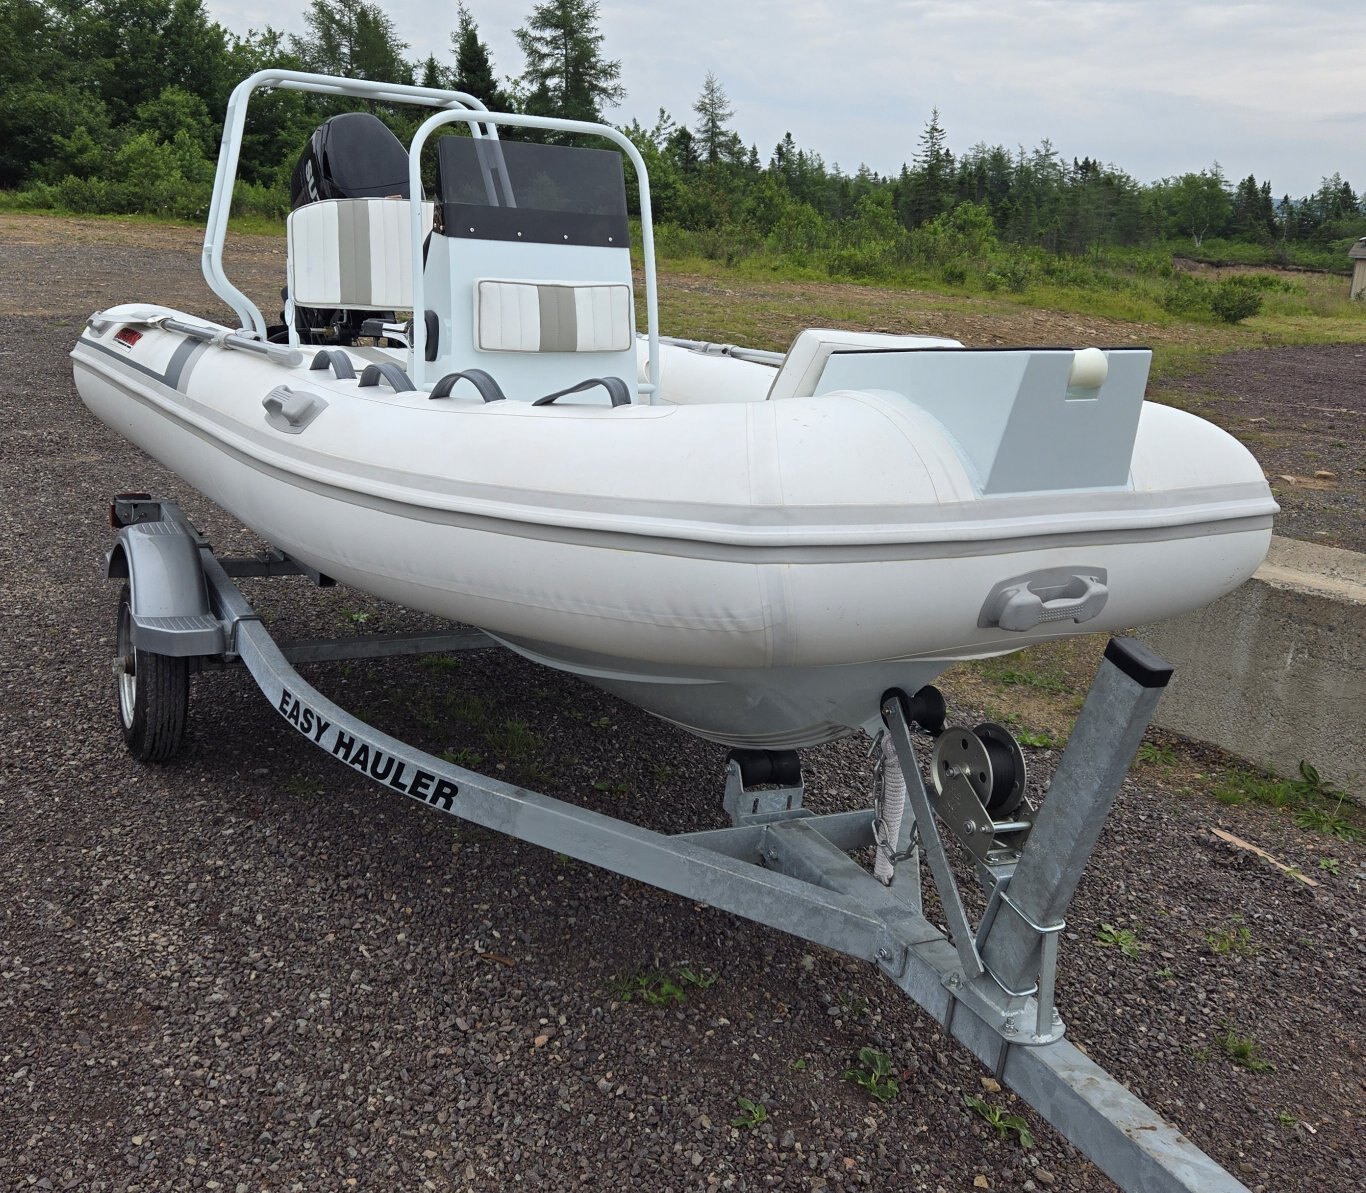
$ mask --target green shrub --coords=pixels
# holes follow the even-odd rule
[[[1240,277],[1229,277],[1220,282],[1209,299],[1209,306],[1215,316],[1225,323],[1235,324],[1260,312],[1263,300],[1262,294],[1256,286],[1248,284]]]
[[[1196,315],[1208,313],[1211,309],[1211,287],[1202,280],[1189,274],[1176,273],[1168,282],[1163,291],[1160,300],[1161,307],[1170,314],[1181,315]]]

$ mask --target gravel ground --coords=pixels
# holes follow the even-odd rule
[[[1258,456],[1281,508],[1276,533],[1358,552],[1366,551],[1366,466],[1366,345],[1316,345],[1281,349],[1233,352],[1214,358],[1196,374],[1163,384],[1161,398],[1190,408],[1238,436]]]
[[[140,296],[193,293],[195,253],[138,229],[97,254],[76,230],[69,247],[0,239],[0,412],[5,428],[0,642],[5,714],[0,761],[0,1187],[104,1190],[565,1189],[1112,1189],[1090,1164],[1026,1111],[1037,1146],[1027,1151],[962,1105],[967,1092],[1014,1114],[1023,1108],[868,968],[728,916],[450,820],[373,788],[290,732],[240,671],[196,678],[189,750],[171,766],[139,767],[121,751],[112,704],[114,588],[98,579],[108,494],[137,487],[179,499],[223,550],[252,545],[240,527],[90,418],[75,396],[65,355],[100,287],[135,275]],[[1272,808],[1227,808],[1187,789],[1208,759],[1182,749],[1175,764],[1142,765],[1127,783],[1069,918],[1058,993],[1071,1038],[1256,1190],[1354,1190],[1366,1184],[1362,1139],[1365,849],[1301,830]],[[545,791],[667,831],[719,826],[722,753],[601,694],[502,653],[482,652],[449,665],[411,660],[338,667],[309,677],[344,704],[400,736]],[[289,580],[257,584],[251,594],[282,634],[420,627],[422,619],[355,594]],[[867,770],[861,742],[806,752],[810,804],[822,811],[861,803]],[[879,1105],[839,1076],[865,1044],[890,1053],[902,1083],[900,1097]],[[623,982],[647,969],[715,975],[668,1008],[622,1000]],[[1220,825],[1318,880],[1314,889],[1211,836]],[[1217,1041],[1252,1036],[1268,1071],[1237,1066]],[[764,1103],[769,1120],[753,1130],[731,1126],[740,1096]],[[1101,923],[1134,932],[1135,957],[1099,941]],[[1030,751],[1037,786],[1054,762],[1050,751]]]

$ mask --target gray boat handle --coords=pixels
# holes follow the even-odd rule
[[[1109,593],[1105,572],[1098,568],[1095,573],[1055,569],[1002,583],[994,588],[984,604],[978,623],[982,627],[995,627],[1014,632],[1026,631],[1044,623],[1064,621],[1083,623],[1099,615],[1107,602]]]
[[[413,391],[415,387],[403,369],[397,364],[390,362],[368,364],[361,374],[357,387],[376,387],[381,379],[386,381],[395,392]]]
[[[352,362],[347,354],[338,349],[321,349],[314,357],[309,367],[311,371],[326,370],[330,368],[338,379],[356,379],[356,373]]]

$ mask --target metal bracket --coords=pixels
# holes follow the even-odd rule
[[[930,868],[949,927],[949,932],[958,955],[963,973],[970,980],[979,977],[984,970],[954,876],[951,870],[931,804],[923,783],[902,704],[899,699],[883,697],[882,715],[906,781],[906,795],[916,822],[925,859]]]
[[[1003,876],[992,891],[977,934],[979,953],[990,934],[1002,906],[1013,913],[1038,937],[1040,948],[1040,967],[1037,982],[1027,989],[1013,990],[992,968],[989,961],[984,958],[985,976],[974,985],[973,993],[998,1014],[1004,1030],[1009,1024],[1008,1034],[1020,1033],[1019,1043],[1034,1045],[1050,1043],[1062,1037],[1066,1027],[1054,1004],[1055,977],[1060,934],[1067,927],[1064,919],[1048,925],[1037,924],[1008,896],[1009,876]],[[1020,1024],[1029,1018],[1029,1001],[1033,1002],[1033,1032],[1023,1033]]]
[[[801,813],[804,796],[804,783],[800,781],[795,785],[745,787],[740,763],[731,758],[726,765],[723,807],[734,826],[767,823],[788,818]]]

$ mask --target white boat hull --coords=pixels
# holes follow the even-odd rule
[[[814,744],[877,722],[879,696],[889,687],[917,688],[957,661],[1005,652],[1068,634],[1116,630],[1165,618],[1212,601],[1243,582],[1266,554],[1274,505],[1255,461],[1225,433],[1179,411],[1143,404],[1128,487],[986,497],[944,427],[898,394],[856,393],[710,406],[545,407],[393,393],[209,345],[186,355],[184,336],[148,328],[128,351],[115,344],[118,310],[103,333],[88,329],[73,353],[78,390],[93,413],[290,556],[337,581],[397,603],[483,628],[526,656],[578,675],[702,736],[730,744],[784,748]],[[1048,621],[1023,632],[980,625],[987,595],[1010,577],[1067,568],[1104,573],[1109,594],[1102,611],[1084,623]],[[326,408],[303,433],[282,433],[265,419],[261,399],[282,383],[325,400]]]

